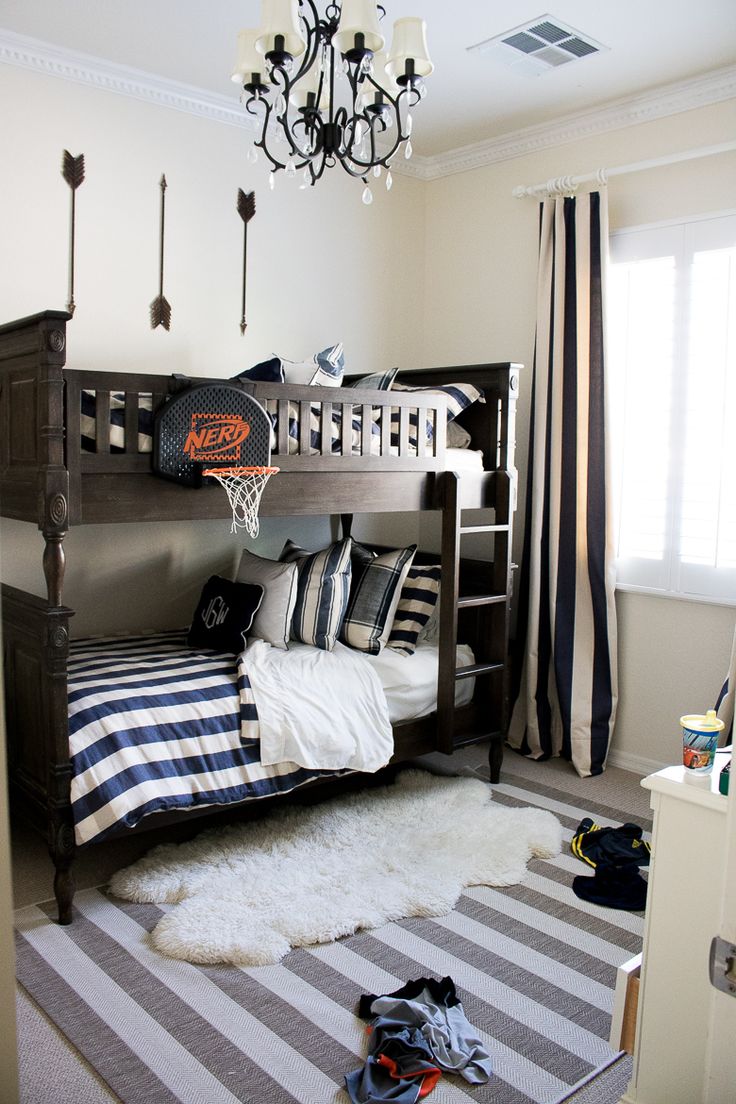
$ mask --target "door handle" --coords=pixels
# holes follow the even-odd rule
[[[709,976],[712,985],[719,990],[736,997],[736,945],[716,935],[711,942],[709,958]]]

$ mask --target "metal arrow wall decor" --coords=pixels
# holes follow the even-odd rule
[[[83,153],[75,157],[68,151],[64,149],[61,172],[71,190],[70,207],[69,251],[68,280],[68,301],[66,305],[69,314],[73,315],[75,310],[74,293],[76,210],[76,191],[85,179],[85,166]]]
[[[162,326],[168,331],[170,330],[171,314],[171,307],[163,293],[164,255],[165,213],[165,193],[167,186],[165,175],[162,175],[160,182],[161,195],[160,206],[159,290],[159,294],[152,302],[150,306],[151,329]]]
[[[243,336],[247,327],[246,318],[246,285],[247,263],[247,232],[248,224],[255,214],[255,192],[245,193],[242,189],[238,189],[237,200],[237,209],[244,223],[243,242],[242,292],[241,313],[240,329]]]

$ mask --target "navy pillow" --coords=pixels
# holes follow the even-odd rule
[[[277,382],[281,383],[285,382],[285,374],[283,364],[280,358],[274,357],[269,360],[260,363],[252,367],[237,374],[231,378],[240,379],[248,379],[252,381],[269,382]]]
[[[247,637],[263,598],[265,588],[256,584],[234,582],[215,575],[205,583],[187,638],[188,644],[194,648],[203,648],[238,654],[244,650],[247,644]]]

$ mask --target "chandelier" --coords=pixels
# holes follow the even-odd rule
[[[277,172],[283,171],[286,177],[302,176],[301,188],[316,184],[327,168],[340,164],[347,173],[364,181],[363,203],[373,202],[369,180],[385,174],[385,188],[392,188],[391,161],[401,148],[405,159],[412,156],[412,110],[426,94],[424,79],[434,68],[427,49],[425,23],[421,18],[405,17],[395,21],[390,51],[386,51],[381,25],[386,9],[372,0],[344,0],[340,3],[329,3],[321,17],[313,0],[262,0],[262,27],[238,32],[238,59],[231,79],[243,86],[242,101],[248,113],[258,119],[258,135],[247,155],[250,163],[257,161],[259,148],[271,166],[268,185],[273,189]]]

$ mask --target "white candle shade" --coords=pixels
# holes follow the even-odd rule
[[[251,76],[254,72],[261,74],[261,80],[264,81],[264,58],[256,49],[255,43],[261,32],[256,29],[245,29],[238,32],[238,44],[236,64],[231,78],[234,83],[244,84],[250,81]]]
[[[256,49],[263,55],[274,50],[276,36],[282,36],[284,40],[283,50],[294,58],[299,56],[306,50],[306,43],[302,33],[298,11],[298,0],[262,0],[262,23],[256,43]]]
[[[343,0],[338,30],[333,39],[335,45],[344,55],[355,47],[355,35],[359,33],[364,34],[364,47],[375,53],[381,50],[386,42],[379,25],[377,5],[374,0]]]
[[[423,19],[413,17],[397,19],[394,24],[392,43],[387,68],[388,74],[396,80],[405,73],[406,61],[411,58],[414,62],[414,72],[421,77],[426,77],[433,72],[434,66],[429,56],[426,40],[426,25]]]
[[[305,108],[307,104],[307,99],[310,92],[316,96],[318,91],[321,72],[318,62],[316,60],[311,68],[303,75],[293,87],[289,97],[292,104],[299,108]],[[327,104],[329,91],[329,79],[327,76],[323,84],[322,97],[322,109]]]

